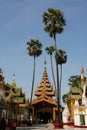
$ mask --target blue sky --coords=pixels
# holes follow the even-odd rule
[[[15,80],[16,84],[20,87],[22,86],[23,91],[26,92],[26,97],[30,97],[31,86],[32,82],[33,60],[34,59],[28,56],[26,48],[27,48],[26,44],[31,38],[40,40],[43,45],[43,53],[36,61],[36,70],[35,85],[35,89],[41,80],[43,72],[44,60],[46,57],[47,65],[47,70],[50,82],[53,84],[52,77],[50,69],[50,62],[49,57],[46,53],[44,48],[48,46],[53,45],[53,38],[50,38],[48,34],[44,30],[44,24],[42,21],[42,16],[45,10],[46,12],[48,8],[53,8],[62,10],[64,12],[64,16],[66,20],[66,25],[62,34],[58,35],[57,36],[57,47],[66,51],[68,56],[67,63],[63,65],[63,71],[62,90],[62,94],[66,93],[69,89],[68,85],[67,85],[69,77],[73,75],[79,75],[81,66],[83,65],[85,70],[87,67],[87,63],[86,59],[87,53],[87,6],[87,0],[0,0],[0,66],[3,70],[5,81],[11,83],[12,79],[12,75],[14,72],[15,76]],[[85,71],[85,77],[86,75],[87,77],[87,72]]]

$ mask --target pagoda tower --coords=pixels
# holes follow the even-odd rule
[[[41,82],[40,83],[37,88],[37,89],[34,93],[34,95],[38,97],[42,95],[45,96],[47,96],[52,98],[52,96],[55,96],[55,93],[52,86],[51,85],[50,81],[49,83],[48,75],[46,69],[46,61],[44,61],[44,71]]]
[[[85,79],[84,78],[84,70],[83,65],[80,70],[81,76],[81,85],[84,85],[85,80],[84,82]]]
[[[55,96],[55,91],[53,89],[53,87],[52,87],[50,82],[49,81],[48,75],[46,69],[46,61],[44,61],[44,70],[41,81],[34,93],[34,94],[36,97],[36,98],[32,100],[33,112],[33,119],[36,123],[37,120],[41,120],[44,122],[42,123],[47,123],[49,119],[50,120],[51,118],[51,120],[55,120],[55,116],[56,112],[57,108],[56,110],[57,103],[55,99],[53,99],[53,96]]]

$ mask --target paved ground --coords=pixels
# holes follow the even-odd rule
[[[72,127],[66,126],[65,125],[63,129],[56,129],[58,128],[55,129],[53,124],[49,123],[50,124],[37,125],[36,125],[29,127],[16,127],[16,130],[87,130],[87,128],[78,128]],[[8,130],[9,130],[9,128],[5,129]]]

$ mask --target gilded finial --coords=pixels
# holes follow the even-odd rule
[[[13,72],[12,78],[12,82],[15,82],[15,74]]]
[[[83,65],[80,70],[81,76],[81,84],[84,84],[84,70]]]
[[[80,70],[81,75],[84,75],[84,70],[83,65]]]

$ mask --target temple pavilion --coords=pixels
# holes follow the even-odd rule
[[[68,98],[64,109],[63,114],[63,123],[67,124],[72,122],[75,127],[81,127],[85,128],[86,127],[87,129],[87,78],[85,78],[84,73],[84,69],[82,66],[80,70],[81,76],[81,83],[78,87],[74,86],[76,87],[71,87],[71,88],[68,94]]]
[[[55,121],[56,117],[57,107],[57,103],[55,99],[52,97],[55,96],[55,92],[49,80],[48,75],[46,69],[46,61],[44,61],[44,70],[40,84],[38,85],[36,90],[34,92],[35,97],[32,101],[33,110],[33,114],[32,118],[33,116],[33,121],[40,123],[38,122],[42,121],[43,123],[47,123],[47,122],[52,120]]]
[[[19,119],[24,118],[25,114],[26,106],[27,108],[27,103],[25,95],[26,94],[22,92],[22,87],[18,87],[15,82],[15,76],[13,73],[12,78],[12,82],[11,84],[7,83],[5,83],[3,73],[1,69],[0,70],[0,95],[1,101],[0,101],[2,104],[2,108],[0,108],[2,112],[1,111],[0,117],[4,116],[5,118],[10,119],[14,119],[21,120]]]

